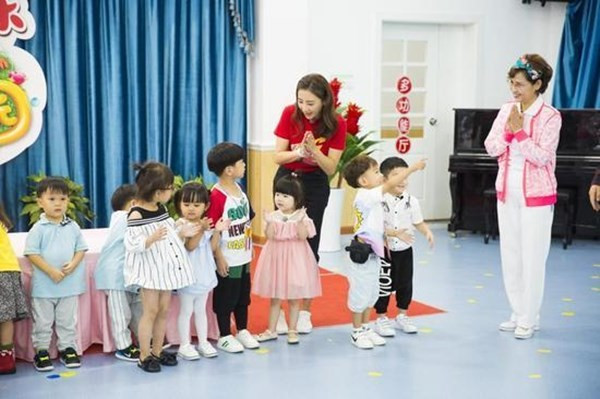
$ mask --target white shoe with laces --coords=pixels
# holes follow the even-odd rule
[[[359,330],[361,331],[353,331],[351,335],[351,341],[353,345],[360,349],[373,349],[374,345],[372,341],[368,338],[365,331],[363,330]]]
[[[520,326],[517,326],[514,332],[514,337],[517,339],[528,339],[533,337],[534,333],[534,329],[533,327],[529,328]]]
[[[311,322],[311,314],[309,311],[301,310],[300,312],[299,310],[299,315],[297,325],[297,329],[298,333],[303,334],[307,334],[311,332],[313,327],[312,323]]]
[[[178,356],[186,360],[198,360],[200,357],[199,353],[196,350],[191,344],[187,344],[185,345],[181,345],[177,353]]]
[[[278,335],[282,335],[287,334],[288,330],[288,327],[285,316],[285,314],[282,309],[279,314],[279,315],[276,326],[276,332]]]
[[[246,329],[239,331],[236,337],[239,342],[247,349],[256,349],[260,347],[260,345],[258,341],[253,337],[247,329]]]
[[[382,346],[386,344],[386,340],[370,328],[365,328],[363,331],[367,338],[376,346]]]
[[[224,337],[219,338],[217,344],[217,348],[230,353],[239,353],[244,351],[244,346],[231,334]]]
[[[197,349],[200,355],[206,358],[210,358],[218,356],[218,353],[216,349],[207,341],[199,343]]]
[[[407,334],[414,334],[418,332],[418,331],[417,327],[413,325],[410,319],[410,318],[403,314],[399,314],[396,318],[395,320],[396,328],[402,331]]]
[[[500,323],[499,328],[500,331],[507,332],[513,332],[515,331],[517,327],[517,323],[513,320],[509,320],[504,322]],[[540,330],[539,324],[535,324],[532,329],[536,332]]]
[[[394,337],[396,333],[391,322],[387,316],[378,317],[373,326],[374,331],[378,334],[383,337]]]

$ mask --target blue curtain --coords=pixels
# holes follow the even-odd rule
[[[572,0],[567,6],[566,15],[557,67],[553,98],[553,105],[558,108],[600,108],[600,0]]]
[[[45,72],[48,85],[48,97],[42,132],[34,145],[15,159],[0,167],[0,197],[19,231],[27,230],[27,220],[16,218],[21,208],[18,198],[26,193],[26,176],[33,173],[68,176],[85,187],[85,191],[97,216],[93,226],[107,226],[110,210],[109,198],[118,185],[133,181],[132,163],[152,159],[162,161],[185,178],[201,174],[210,182],[214,180],[206,166],[206,152],[218,142],[231,141],[246,146],[246,55],[240,45],[232,17],[229,0],[36,0],[29,3],[38,27],[35,36],[20,45],[35,56]],[[253,0],[234,0],[243,17],[243,28],[249,39],[253,37]]]

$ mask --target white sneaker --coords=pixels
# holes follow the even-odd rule
[[[247,329],[246,329],[239,331],[236,337],[239,342],[247,349],[256,349],[260,347],[260,345],[258,341],[253,337]]]
[[[517,327],[517,323],[515,321],[509,320],[504,322],[500,323],[499,328],[500,331],[507,332],[513,332],[515,331]],[[535,324],[532,329],[536,332],[540,330],[539,324]]]
[[[282,309],[279,314],[279,315],[276,326],[276,332],[278,335],[282,335],[287,334],[288,330],[288,327],[285,316],[285,314]]]
[[[230,353],[238,353],[244,351],[244,347],[233,335],[229,335],[224,337],[219,338],[217,344],[217,348]]]
[[[303,310],[301,310],[300,312],[299,310],[299,315],[298,319],[297,326],[298,333],[305,334],[307,334],[311,332],[313,327],[311,321],[311,313],[307,311]]]
[[[518,326],[517,326],[514,332],[514,337],[517,339],[528,339],[534,336],[534,328],[529,328]]]
[[[200,355],[206,358],[210,358],[218,356],[218,353],[216,349],[207,341],[199,343],[197,349]]]
[[[359,331],[352,332],[351,337],[351,341],[353,345],[360,349],[373,349],[374,345],[372,341],[368,338],[365,332],[366,331],[361,330]]]
[[[187,344],[185,345],[181,345],[177,353],[178,356],[186,360],[198,360],[200,357],[199,353],[196,350],[191,344]]]
[[[365,330],[364,328],[364,333],[369,340],[376,346],[382,346],[386,344],[386,340],[370,328],[366,328]]]
[[[276,340],[278,337],[277,333],[274,333],[268,329],[263,332],[259,334],[254,337],[258,342],[263,342],[272,340]]]
[[[414,334],[418,332],[418,331],[417,327],[413,325],[410,319],[410,318],[405,315],[401,314],[399,314],[396,318],[395,320],[396,328],[408,334]]]
[[[394,337],[396,334],[391,322],[386,315],[378,318],[374,324],[373,328],[375,332],[379,335],[383,337]]]

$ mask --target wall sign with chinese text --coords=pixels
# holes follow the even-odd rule
[[[34,35],[36,27],[33,16],[29,11],[28,0],[0,0],[0,165],[14,158],[34,143],[38,137],[42,127],[43,119],[43,111],[46,105],[47,93],[45,76],[37,60],[28,52],[14,45],[16,40],[28,40]]]
[[[412,89],[412,83],[409,77],[407,76],[402,76],[398,79],[397,84],[397,89],[399,93],[404,94],[408,94]]]
[[[408,153],[411,147],[411,142],[409,138],[406,136],[402,135],[396,139],[396,147],[397,151],[401,154],[405,154]]]

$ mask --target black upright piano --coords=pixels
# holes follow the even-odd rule
[[[494,187],[498,168],[496,159],[489,156],[485,151],[484,143],[499,109],[455,109],[454,142],[454,150],[449,160],[450,186],[452,201],[452,213],[448,231],[454,233],[460,230],[468,230],[476,232],[483,232],[485,228],[483,191]],[[562,125],[557,153],[556,173],[559,189],[568,187],[575,195],[575,212],[574,235],[580,237],[597,237],[600,233],[600,216],[590,206],[588,193],[590,184],[596,170],[600,165],[600,110],[566,110],[559,110],[562,116]]]

